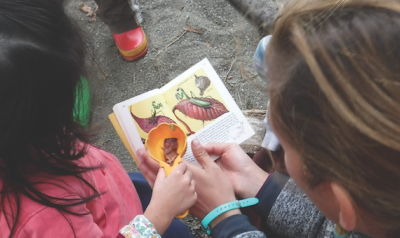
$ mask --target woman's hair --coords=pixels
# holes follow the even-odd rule
[[[299,152],[309,185],[313,187],[325,181],[334,181],[345,188],[359,211],[367,212],[376,226],[386,231],[388,237],[400,237],[400,77],[400,4],[396,1],[376,0],[349,0],[345,1],[329,0],[303,1],[297,0],[289,7],[284,8],[274,23],[273,38],[267,54],[271,80],[271,120],[283,138]]]
[[[11,208],[12,219],[6,219],[11,231],[10,238],[13,234],[20,214],[20,196],[23,195],[41,204],[58,209],[62,213],[66,212],[77,215],[84,215],[71,212],[68,207],[85,203],[99,194],[90,183],[83,178],[81,174],[93,168],[80,167],[76,161],[85,155],[87,134],[73,119],[76,86],[84,70],[85,62],[85,53],[84,42],[79,30],[65,14],[61,1],[51,0],[1,0],[0,7],[0,157],[1,204],[0,211],[4,213]],[[64,199],[48,196],[35,188],[37,184],[30,181],[31,176],[45,174],[53,176],[73,176],[85,183],[93,192],[93,196],[76,199]],[[77,142],[83,142],[83,146],[77,147]]]

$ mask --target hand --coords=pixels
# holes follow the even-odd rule
[[[175,216],[183,213],[195,203],[197,199],[197,195],[195,189],[195,182],[192,178],[192,173],[188,170],[186,164],[180,164],[172,171],[168,177],[165,176],[164,168],[160,168],[154,185],[152,198],[149,205],[144,214],[147,219],[152,222],[159,234],[162,235],[169,226]]]
[[[138,166],[141,171],[151,187],[154,187],[154,183],[156,179],[158,171],[160,166],[158,162],[151,158],[147,151],[143,148],[138,150],[136,154],[139,164]]]
[[[270,175],[264,171],[255,164],[253,160],[243,151],[239,145],[235,144],[217,143],[205,145],[204,147],[208,154],[216,155],[221,157],[215,161],[221,169],[229,179],[233,186],[235,192],[238,197],[243,199],[253,197],[255,197],[268,177]]]
[[[203,147],[197,139],[193,139],[191,147],[196,160],[201,164],[203,168],[197,166],[186,162],[189,170],[193,173],[193,177],[196,182],[196,190],[198,197],[197,203],[190,209],[190,213],[199,218],[202,219],[210,212],[217,207],[223,204],[237,200],[236,199],[232,185],[228,179],[217,164],[213,162]],[[236,214],[240,214],[240,209],[235,209],[219,216],[210,223],[211,227],[213,227],[225,218]]]

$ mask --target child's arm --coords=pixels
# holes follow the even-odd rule
[[[176,215],[179,215],[191,207],[197,201],[197,195],[195,191],[195,186],[191,172],[187,170],[186,164],[182,163],[172,171],[168,177],[165,177],[164,169],[160,169],[157,176],[153,190],[152,198],[149,205],[143,215],[139,215],[128,225],[122,228],[118,237],[141,238],[160,237],[167,229]]]

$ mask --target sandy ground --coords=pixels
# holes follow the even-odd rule
[[[71,0],[66,2],[66,9],[69,15],[77,21],[88,37],[87,45],[89,53],[88,61],[89,69],[87,77],[91,85],[92,101],[92,125],[101,127],[100,133],[94,138],[94,143],[117,156],[127,171],[139,171],[108,120],[108,116],[112,111],[112,107],[117,103],[148,91],[162,86],[204,58],[208,58],[241,109],[249,109],[253,108],[266,109],[268,97],[265,91],[266,84],[258,77],[253,65],[253,56],[260,38],[257,29],[249,23],[225,0],[173,0],[169,1],[161,0],[139,0],[144,21],[142,25],[149,42],[149,51],[145,57],[135,62],[126,62],[120,55],[107,26],[100,20],[93,22],[91,18],[79,10],[79,4],[82,2],[91,7],[95,6],[93,0]],[[188,32],[173,44],[160,53],[166,46],[183,34],[184,28],[189,26],[200,31],[204,34]],[[198,222],[191,228],[196,237],[203,237],[204,233],[199,232]],[[275,8],[273,0],[263,0],[270,1],[271,7]],[[229,77],[225,81],[229,70]]]

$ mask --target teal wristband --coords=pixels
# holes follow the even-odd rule
[[[209,225],[215,218],[224,213],[228,211],[240,208],[245,207],[251,206],[256,204],[260,201],[256,198],[250,198],[242,200],[238,200],[221,205],[216,208],[209,213],[205,216],[201,223],[202,228],[208,233],[206,234],[210,234],[211,232]]]

